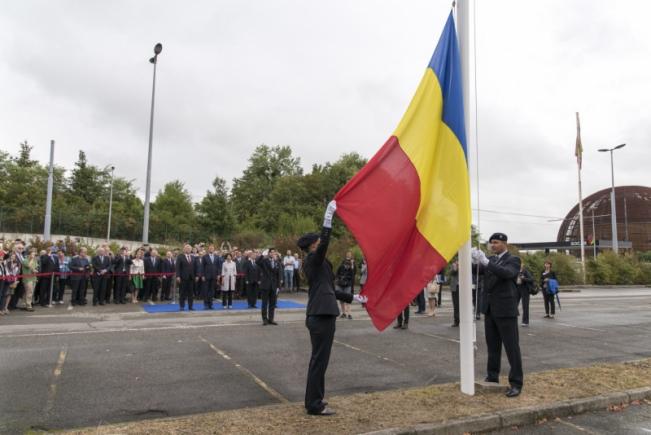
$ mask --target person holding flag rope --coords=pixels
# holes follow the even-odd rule
[[[306,315],[306,325],[309,330],[312,348],[308,371],[305,400],[305,407],[309,415],[327,416],[335,414],[335,411],[327,407],[327,402],[323,401],[325,393],[325,377],[334,338],[336,320],[340,313],[336,300],[348,303],[356,302],[366,304],[367,297],[335,290],[333,268],[330,262],[326,257],[332,226],[332,222],[336,208],[336,203],[333,199],[328,205],[325,214],[321,234],[311,233],[303,235],[297,242],[298,247],[307,253],[304,263],[304,271],[309,285]]]

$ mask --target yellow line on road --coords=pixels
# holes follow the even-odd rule
[[[232,363],[237,369],[250,378],[260,387],[270,395],[282,403],[290,403],[290,401],[278,392],[249,370],[233,360],[230,356],[200,335],[199,334],[199,339],[208,344],[211,349],[216,352],[219,356],[228,361]]]
[[[63,368],[67,354],[67,349],[63,348],[60,352],[57,362],[53,371],[53,378],[51,383],[49,387],[45,410],[46,415],[50,413],[54,405],[54,401],[56,396],[57,386],[57,379],[61,376]]]

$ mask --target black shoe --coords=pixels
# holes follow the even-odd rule
[[[190,306],[189,311],[195,311],[195,309],[191,307]]]
[[[97,306],[97,302],[94,301],[92,304],[93,306]]]
[[[491,383],[499,383],[499,379],[494,379],[487,376],[484,380],[484,382]]]
[[[519,396],[521,393],[521,389],[522,388],[513,386],[509,388],[505,395],[510,398]]]
[[[459,327],[459,323],[456,322],[452,324],[451,327]]]
[[[550,318],[550,315],[546,314],[543,318]]]
[[[308,414],[318,416],[329,416],[334,415],[337,413],[335,411],[331,409],[326,406],[321,411],[317,412],[308,412]]]
[[[277,327],[278,323],[272,320],[270,320],[267,322],[271,325],[276,325]]]
[[[397,324],[397,325],[392,328],[394,329],[402,329],[402,324]]]
[[[409,324],[405,323],[402,325],[402,329],[404,330],[408,329],[408,325]]]
[[[263,325],[268,325],[269,323],[270,322],[266,319],[263,319]]]
[[[103,305],[102,306],[106,304],[104,302],[100,302],[99,305]]]
[[[416,315],[420,315],[425,314],[425,311],[416,311],[415,313]]]

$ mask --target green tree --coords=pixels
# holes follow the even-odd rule
[[[250,226],[254,227],[261,224],[265,219],[266,212],[260,205],[266,202],[277,181],[281,178],[286,176],[301,175],[300,159],[293,156],[290,146],[280,146],[270,147],[264,144],[257,147],[249,160],[249,165],[244,171],[242,177],[234,179],[231,195],[231,201],[235,218],[238,223],[243,223],[245,227]]]
[[[205,238],[214,239],[218,236],[222,236],[226,237],[230,236],[234,228],[234,220],[228,196],[228,190],[226,186],[226,182],[223,178],[217,177],[212,182],[213,190],[207,192],[201,202],[196,205],[198,229]]]
[[[151,239],[159,242],[176,241],[191,241],[198,236],[196,228],[196,217],[191,196],[182,182],[178,180],[174,180],[165,184],[162,190],[158,192],[155,200],[151,205],[151,220],[150,233]]]

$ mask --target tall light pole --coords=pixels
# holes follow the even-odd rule
[[[613,155],[613,151],[624,147],[627,144],[621,144],[610,149],[604,148],[597,150],[600,152],[610,152],[611,168],[611,181],[612,185],[611,196],[611,217],[612,239],[612,248],[614,253],[617,254],[618,252],[618,244],[617,225],[616,210],[615,193],[614,172]]]
[[[48,179],[46,201],[46,207],[44,223],[44,232],[43,239],[46,241],[50,241],[51,237],[51,223],[52,205],[53,187],[53,183],[54,165],[53,167],[54,153],[55,141],[51,139],[50,148],[50,157],[48,171]]]
[[[152,91],[152,95],[150,117],[149,142],[146,181],[146,186],[144,210],[143,237],[142,240],[144,244],[148,243],[149,222],[150,200],[151,169],[152,155],[153,126],[154,118],[155,87],[156,79],[157,56],[162,52],[162,43],[157,43],[154,48],[155,56],[149,59],[149,60],[154,66]]]
[[[107,229],[107,243],[110,241],[111,229],[112,204],[113,191],[114,171],[115,167],[111,165],[110,193],[109,200],[108,220]]]

